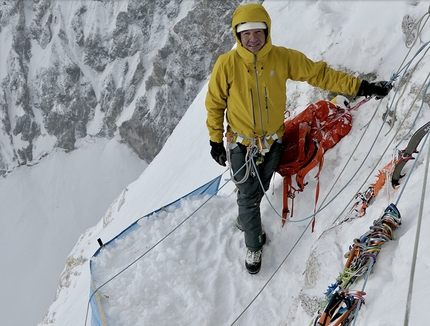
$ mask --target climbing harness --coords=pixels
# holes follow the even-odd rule
[[[253,167],[253,160],[255,160],[256,167],[257,166],[263,163],[265,154],[270,151],[271,146],[268,141],[270,138],[274,141],[278,140],[276,133],[265,137],[250,138],[245,136],[240,135],[231,131],[226,133],[227,149],[227,160],[229,164],[229,169],[232,182],[237,185],[243,184],[249,177],[251,175],[255,176],[258,172],[256,168]],[[230,151],[238,146],[246,146],[241,143],[246,138],[249,144],[246,147],[247,151],[245,157],[245,164],[234,174],[237,174],[242,168],[246,169],[243,177],[241,180],[237,180],[233,177],[234,173],[231,162],[231,156]]]

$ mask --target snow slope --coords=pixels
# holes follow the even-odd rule
[[[309,219],[295,223],[291,220],[283,229],[278,214],[282,206],[282,181],[278,175],[262,206],[263,222],[269,241],[264,250],[262,271],[253,277],[246,272],[243,263],[245,252],[242,234],[232,226],[236,213],[234,188],[229,182],[216,197],[185,200],[180,208],[154,215],[139,222],[140,227],[104,249],[94,262],[94,280],[99,286],[124,269],[138,257],[142,258],[99,290],[109,325],[217,325],[221,324],[254,325],[309,325],[317,301],[322,299],[327,286],[335,281],[344,263],[343,257],[354,238],[362,235],[390,202],[397,202],[403,217],[403,225],[395,232],[396,240],[385,244],[366,286],[366,305],[361,309],[356,325],[401,325],[405,316],[417,223],[421,204],[424,200],[421,236],[429,232],[427,195],[422,200],[425,160],[428,150],[425,146],[407,183],[405,178],[399,192],[386,187],[369,209],[365,217],[335,226],[335,222],[341,220],[355,193],[367,189],[377,171],[390,161],[395,146],[404,147],[409,134],[430,119],[428,95],[421,101],[420,86],[427,82],[430,61],[425,51],[414,57],[421,45],[430,40],[429,25],[424,25],[419,39],[409,53],[402,30],[402,20],[406,14],[416,21],[429,11],[429,1],[269,1],[264,3],[272,18],[274,43],[301,50],[314,60],[325,60],[333,67],[379,79],[389,79],[395,71],[401,73],[396,82],[399,88],[382,101],[371,100],[354,113],[354,127],[350,134],[333,149],[326,153],[321,182],[320,204],[324,207],[317,217],[316,231],[312,234],[308,227]],[[57,298],[40,325],[90,325],[87,312],[90,283],[88,261],[97,248],[97,237],[107,242],[136,220],[187,193],[224,172],[210,157],[205,121],[204,101],[206,89],[203,88],[160,153],[137,180],[129,185],[112,204],[102,220],[83,234],[68,258],[69,263],[63,272]],[[417,325],[430,317],[426,298],[429,288],[430,261],[427,254],[429,243],[425,236],[420,237],[411,301],[410,324]],[[290,83],[288,94],[293,115],[327,94],[301,83]],[[306,191],[295,199],[294,221],[308,218],[313,210],[315,180],[310,172]],[[396,119],[392,129],[384,119],[388,107]],[[406,78],[401,80],[406,63],[413,59]],[[147,254],[142,255],[168,233],[168,237]],[[412,172],[410,162],[404,172]],[[359,289],[364,285],[358,282],[355,287]]]

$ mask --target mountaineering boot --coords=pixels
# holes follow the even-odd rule
[[[248,249],[247,248],[247,253],[245,262],[245,266],[249,273],[252,274],[256,274],[260,271],[261,267],[261,259],[263,247],[255,252]],[[264,229],[259,237],[259,241],[263,246],[266,242],[266,235],[264,231]]]
[[[256,251],[247,250],[247,254],[245,262],[245,266],[246,268],[250,274],[256,274],[260,271],[261,267],[261,262],[262,248]]]

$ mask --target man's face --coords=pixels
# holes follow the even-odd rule
[[[240,32],[240,39],[242,44],[245,48],[251,52],[256,52],[260,50],[265,44],[266,40],[265,31],[264,29],[254,29],[250,30],[246,30],[242,32]]]

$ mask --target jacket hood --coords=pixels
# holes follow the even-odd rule
[[[235,36],[237,44],[237,49],[240,55],[244,57],[253,57],[252,53],[247,50],[242,45],[238,34],[236,30],[238,24],[246,22],[264,22],[267,26],[267,30],[266,43],[262,49],[257,53],[266,54],[270,51],[272,45],[271,40],[271,20],[269,15],[264,7],[260,4],[246,4],[248,5],[239,6],[234,12],[232,18],[232,31]]]

